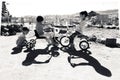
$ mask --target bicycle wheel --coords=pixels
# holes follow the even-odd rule
[[[64,47],[68,47],[70,44],[70,38],[66,36],[62,36],[64,37],[61,37],[60,42],[60,44]]]
[[[87,50],[89,47],[89,43],[85,40],[84,40],[79,43],[79,47],[83,50]]]

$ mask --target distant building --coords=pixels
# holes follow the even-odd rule
[[[109,20],[110,19],[108,15],[97,15],[97,24],[106,24]]]

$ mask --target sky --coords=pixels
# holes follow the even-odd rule
[[[22,16],[31,15],[35,16],[40,15],[57,15],[72,14],[82,11],[87,10],[88,12],[92,10],[99,11],[113,9],[118,9],[119,5],[118,7],[119,2],[118,1],[120,0],[3,0],[6,1],[8,3],[7,7],[11,15],[16,16]]]

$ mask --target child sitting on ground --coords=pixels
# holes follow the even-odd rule
[[[17,45],[14,49],[13,47],[14,52],[11,53],[13,54],[19,53],[23,50],[22,49],[26,44],[26,35],[28,34],[29,30],[27,27],[23,27],[22,29],[22,33],[18,38],[16,42],[16,46]]]

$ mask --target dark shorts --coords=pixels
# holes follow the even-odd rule
[[[34,29],[35,35],[38,39],[39,38],[45,33],[42,32],[40,37],[40,33],[39,35],[38,32],[35,30]]]

